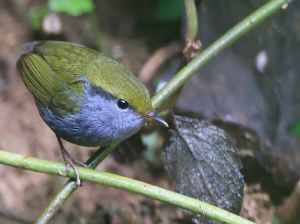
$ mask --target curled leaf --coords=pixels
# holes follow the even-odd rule
[[[175,181],[175,190],[180,193],[200,200],[234,213],[239,214],[241,209],[243,198],[243,188],[244,184],[243,177],[240,171],[241,165],[237,150],[232,143],[230,138],[225,131],[207,122],[185,117],[175,116],[175,124],[177,130],[169,130],[169,137],[164,144],[163,149],[166,165],[166,169]],[[217,223],[215,221],[209,220],[203,216],[197,215],[193,222]]]

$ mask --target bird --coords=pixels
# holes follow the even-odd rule
[[[158,122],[168,128],[168,124],[153,109],[148,91],[144,85],[127,69],[120,63],[104,54],[84,46],[75,43],[56,41],[36,41],[21,45],[21,49],[26,53],[21,55],[16,64],[17,70],[29,92],[33,95],[36,106],[41,117],[44,121],[56,135],[66,167],[66,172],[58,171],[62,176],[66,176],[71,166],[75,173],[77,186],[82,185],[76,165],[87,166],[78,160],[72,158],[63,146],[62,139],[77,145],[90,147],[99,146],[105,146],[128,138],[138,132],[149,120]]]

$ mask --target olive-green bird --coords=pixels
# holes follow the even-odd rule
[[[64,148],[60,138],[62,138],[72,143],[83,146],[103,146],[126,139],[139,131],[148,120],[156,120],[168,127],[166,122],[155,113],[151,104],[148,92],[144,85],[129,71],[122,65],[113,59],[103,54],[83,46],[73,43],[50,41],[40,41],[23,44],[20,48],[28,53],[22,55],[17,63],[17,69],[26,86],[33,96],[40,115],[49,127],[53,130],[57,137],[63,156],[66,166],[66,171],[60,174],[66,176],[71,166],[75,171],[77,179],[77,184],[80,185],[79,173],[75,165],[77,163],[84,164],[72,158]]]

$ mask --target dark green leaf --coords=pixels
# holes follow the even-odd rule
[[[74,16],[77,16],[84,13],[89,13],[93,11],[94,7],[93,1],[91,0],[49,0],[48,4],[50,9],[57,12],[64,12],[70,14]]]
[[[163,152],[166,164],[166,168],[175,181],[175,190],[180,193],[200,200],[234,213],[239,214],[242,205],[243,197],[243,177],[240,172],[241,166],[237,150],[224,130],[212,125],[208,122],[195,119],[191,119],[186,117],[175,116],[175,125],[178,130],[169,130],[169,139],[164,143]],[[197,215],[194,222],[215,223],[215,221],[209,220],[203,216]]]

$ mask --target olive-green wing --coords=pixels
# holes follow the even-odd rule
[[[82,103],[82,98],[84,87],[84,83],[79,80],[77,76],[72,74],[72,72],[64,70],[64,69],[58,66],[55,71],[49,63],[45,60],[45,56],[51,59],[51,55],[44,55],[35,48],[37,42],[33,43],[31,43],[27,44],[27,50],[33,51],[33,53],[23,54],[17,62],[17,69],[29,91],[33,94],[41,106],[49,109],[58,116],[64,117],[77,112],[80,110],[78,104]]]
[[[56,74],[46,62],[40,56],[33,53],[23,54],[20,58],[17,63],[17,69],[23,80],[25,85],[28,89],[39,102],[42,106],[48,107],[53,99],[53,94],[52,87]]]
[[[80,97],[82,97],[84,93],[84,83],[83,78],[97,87],[101,87],[102,89],[116,98],[125,99],[129,104],[140,112],[142,112],[146,114],[153,110],[150,100],[148,92],[144,85],[129,71],[125,67],[114,60],[98,52],[78,44],[64,42],[50,41],[40,41],[26,44],[22,46],[23,50],[40,55],[56,74],[53,83],[53,96],[55,105],[59,105],[57,107],[73,114],[80,109],[76,106],[80,103]],[[73,99],[77,97],[74,101]]]

